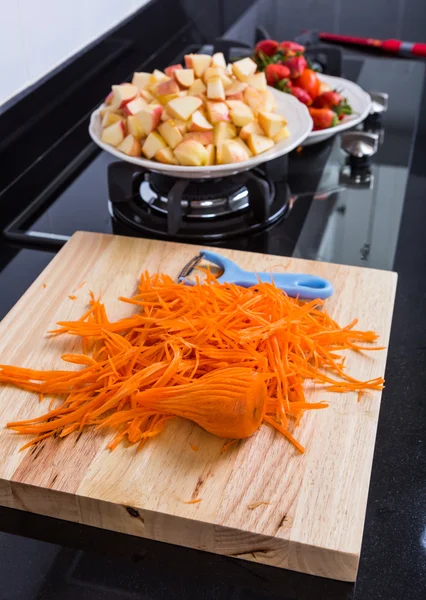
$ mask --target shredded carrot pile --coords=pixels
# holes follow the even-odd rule
[[[63,437],[89,427],[115,431],[108,447],[113,450],[122,440],[142,446],[146,440],[159,434],[171,418],[178,416],[193,420],[212,433],[230,439],[249,437],[263,421],[281,433],[302,453],[305,448],[294,438],[294,430],[307,410],[327,408],[326,402],[307,402],[304,391],[305,380],[311,380],[332,392],[357,392],[360,398],[364,390],[382,390],[384,380],[380,377],[367,381],[358,381],[345,372],[345,359],[338,352],[345,350],[378,350],[369,344],[377,339],[375,332],[354,330],[357,320],[341,328],[322,307],[324,301],[303,302],[290,298],[272,284],[262,283],[250,288],[218,283],[209,273],[205,282],[191,286],[175,283],[168,275],[143,273],[140,280],[138,294],[133,297],[120,299],[137,307],[135,314],[118,321],[109,321],[104,304],[91,293],[90,309],[77,321],[58,323],[59,328],[50,335],[68,334],[82,338],[83,353],[62,355],[64,361],[82,366],[79,370],[44,371],[0,365],[0,381],[34,392],[42,398],[48,395],[61,401],[43,416],[7,425],[19,433],[35,435],[23,448],[49,437]]]

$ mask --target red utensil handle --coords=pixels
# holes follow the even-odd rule
[[[381,40],[370,38],[365,38],[325,33],[326,32],[319,34],[320,39],[326,41],[374,47],[380,48],[388,52],[405,55],[412,56],[426,57],[426,43],[409,42],[393,39],[385,40]]]

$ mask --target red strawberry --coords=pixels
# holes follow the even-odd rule
[[[272,56],[276,53],[278,46],[278,42],[274,40],[268,39],[267,40],[263,40],[256,45],[254,51],[255,55],[259,55],[261,53],[266,56]]]
[[[298,100],[308,106],[312,105],[312,99],[307,92],[303,89],[299,87],[295,86],[294,85],[291,89],[290,93],[295,96]]]
[[[283,41],[278,45],[278,49],[282,51],[286,56],[293,56],[297,54],[301,54],[305,52],[305,47],[297,43],[290,41]]]
[[[338,123],[338,118],[336,114],[332,110],[328,109],[321,109],[309,107],[309,112],[313,120],[315,130],[319,130],[328,128],[333,127]]]
[[[295,56],[288,58],[284,59],[284,64],[290,71],[290,75],[291,79],[297,78],[301,76],[307,67],[307,63],[306,59],[302,56]]]
[[[352,114],[352,109],[345,98],[342,95],[335,91],[328,91],[321,94],[315,98],[314,106],[318,108],[325,108],[332,109],[338,116],[340,120],[343,116],[348,114]]]
[[[275,86],[277,82],[290,76],[290,71],[288,67],[280,64],[270,64],[266,66],[265,73],[268,85]]]

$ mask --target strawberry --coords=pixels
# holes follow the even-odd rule
[[[265,69],[265,73],[268,85],[274,86],[281,80],[289,78],[290,74],[290,71],[288,67],[280,64],[268,64]]]
[[[352,109],[345,98],[342,95],[335,91],[328,91],[321,94],[315,98],[314,106],[317,108],[325,108],[332,109],[338,116],[340,120],[343,116],[348,114],[352,114]]]
[[[284,59],[284,64],[290,71],[290,78],[292,79],[300,77],[308,66],[306,59],[302,56],[292,56],[292,57]]]
[[[336,114],[332,110],[324,108],[323,109],[315,108],[310,107],[308,110],[313,120],[315,130],[320,130],[328,128],[333,127],[338,123],[338,118]]]
[[[272,56],[276,53],[278,46],[278,42],[274,40],[269,39],[263,40],[258,43],[255,47],[254,51],[255,55],[263,54],[263,55],[268,57]]]
[[[290,93],[295,96],[298,100],[308,106],[312,105],[312,99],[308,93],[303,89],[297,86],[293,86],[291,89]]]
[[[293,56],[303,54],[305,51],[305,47],[301,45],[291,41],[283,41],[278,45],[278,49],[286,56]]]

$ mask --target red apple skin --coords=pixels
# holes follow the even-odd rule
[[[192,56],[190,55],[185,55],[184,58],[186,68],[192,68]]]
[[[197,131],[193,132],[190,132],[184,135],[184,141],[191,140],[196,141],[200,143],[204,146],[208,146],[214,143],[214,136],[213,131]]]
[[[137,114],[137,117],[140,122],[143,130],[146,136],[147,135],[156,129],[159,124],[161,120],[162,110],[163,110],[162,106],[150,106],[145,109],[141,111]],[[147,113],[150,117],[145,117]],[[142,118],[138,117],[142,114]]]
[[[178,93],[180,90],[179,86],[175,79],[170,79],[169,81],[165,81],[160,83],[156,88],[155,92],[157,96],[168,95]]]
[[[177,64],[167,67],[164,72],[167,76],[172,77],[173,77],[173,72],[176,70],[182,69],[183,68],[181,64]]]
[[[226,100],[235,100],[244,101],[243,94],[244,93],[240,92],[234,95],[226,96]]]

